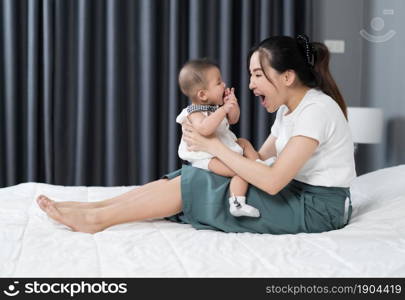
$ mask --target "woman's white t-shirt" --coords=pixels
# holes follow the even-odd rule
[[[276,144],[277,156],[280,154],[291,137],[298,136],[305,136],[317,140],[319,144],[315,152],[300,170],[294,179],[312,185],[331,187],[349,187],[352,180],[356,175],[354,157],[354,147],[348,123],[337,103],[330,97],[321,91],[316,89],[310,89],[305,95],[297,107],[290,114],[287,106],[283,105],[278,109],[275,121],[271,129],[271,135],[277,137]]]

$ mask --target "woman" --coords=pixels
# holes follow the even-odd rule
[[[345,220],[345,199],[350,196],[349,185],[355,174],[353,145],[347,120],[345,103],[329,71],[329,52],[322,43],[310,43],[306,36],[301,35],[296,38],[277,36],[265,40],[251,50],[249,56],[249,70],[251,75],[249,87],[269,112],[278,112],[270,135],[259,151],[260,158],[264,160],[273,156],[278,156],[272,167],[247,159],[231,151],[214,136],[207,138],[198,134],[191,124],[183,124],[183,137],[192,151],[206,151],[217,157],[237,174],[251,185],[247,194],[248,203],[262,211],[259,219],[241,217],[236,219],[229,213],[228,194],[229,179],[200,169],[188,166],[169,174],[163,179],[147,184],[114,198],[94,203],[55,202],[41,195],[37,200],[40,207],[53,219],[68,226],[76,231],[94,233],[116,224],[153,218],[170,217],[173,221],[189,223],[197,229],[211,229],[229,232],[249,232],[277,234],[307,232],[321,232],[342,228],[350,219],[350,210]]]

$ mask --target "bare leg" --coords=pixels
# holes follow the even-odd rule
[[[237,217],[241,216],[258,217],[260,216],[260,212],[252,206],[246,204],[246,195],[248,187],[248,182],[239,176],[236,175],[232,177],[229,190],[230,194],[229,202],[230,206],[230,213]],[[247,158],[251,160],[255,160],[260,157],[249,141],[244,139],[238,139],[238,143],[243,149],[243,155]]]
[[[122,201],[124,195],[128,194],[128,198],[132,198],[134,197],[141,196],[145,193],[159,186],[162,181],[167,181],[167,179],[162,179],[160,180],[154,181],[133,189],[129,191],[124,194],[108,199],[100,201],[94,202],[90,202],[68,201],[64,201],[60,202],[54,201],[43,195],[38,196],[37,200],[42,199],[46,199],[50,201],[53,201],[56,208],[95,208],[104,207],[113,204],[117,202]]]
[[[229,191],[230,191],[230,196],[245,196],[247,192],[248,186],[248,182],[236,175],[231,179]]]
[[[237,175],[234,175],[230,183],[230,193],[232,197],[232,195],[239,196],[245,196],[248,188],[248,183],[243,179]],[[259,158],[259,156],[249,141],[245,139],[239,138],[237,141],[239,145],[243,148],[243,155],[247,158],[251,160],[255,160]]]
[[[89,209],[77,208],[57,208],[54,202],[44,199],[38,200],[38,204],[52,219],[69,227],[73,230],[82,232],[93,233],[101,231],[110,226],[123,223],[163,217],[173,215],[181,211],[182,207],[181,196],[180,176],[170,180],[159,180],[153,189],[150,189],[141,196],[137,195],[135,197],[130,193],[126,193],[120,196],[114,203],[107,206]]]

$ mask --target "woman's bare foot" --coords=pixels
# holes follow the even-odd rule
[[[55,206],[57,209],[62,208],[80,208],[91,209],[103,207],[108,205],[110,203],[104,203],[103,201],[93,202],[88,202],[68,201],[62,201],[60,202],[52,200],[44,195],[40,195],[39,197],[38,195],[37,201],[41,198],[47,199],[52,202],[53,202]]]
[[[69,227],[74,231],[89,233],[95,233],[100,231],[104,229],[96,220],[95,216],[96,214],[95,208],[94,210],[79,208],[71,208],[57,207],[56,202],[41,194],[36,200],[40,208],[52,219]]]

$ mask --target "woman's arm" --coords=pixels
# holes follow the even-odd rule
[[[275,143],[277,139],[278,138],[272,135],[269,135],[269,136],[264,143],[258,152],[259,154],[260,159],[264,161],[271,157],[276,156],[277,156],[277,152],[276,150]]]
[[[302,136],[298,136],[291,138],[279,156],[276,162],[270,167],[248,159],[234,152],[224,145],[215,137],[204,137],[195,132],[190,124],[183,124],[184,128],[184,132],[183,137],[189,146],[190,151],[206,151],[217,157],[237,174],[251,184],[264,191],[272,195],[276,194],[288,184],[292,180],[307,161],[314,153],[318,145],[318,141],[314,139]]]
[[[314,153],[318,145],[318,141],[303,136],[292,137],[273,165],[269,167],[257,162],[249,160],[232,151],[221,143],[210,149],[211,154],[215,155],[237,174],[251,184],[268,193],[273,195],[278,193],[282,189],[292,180],[307,161]]]

